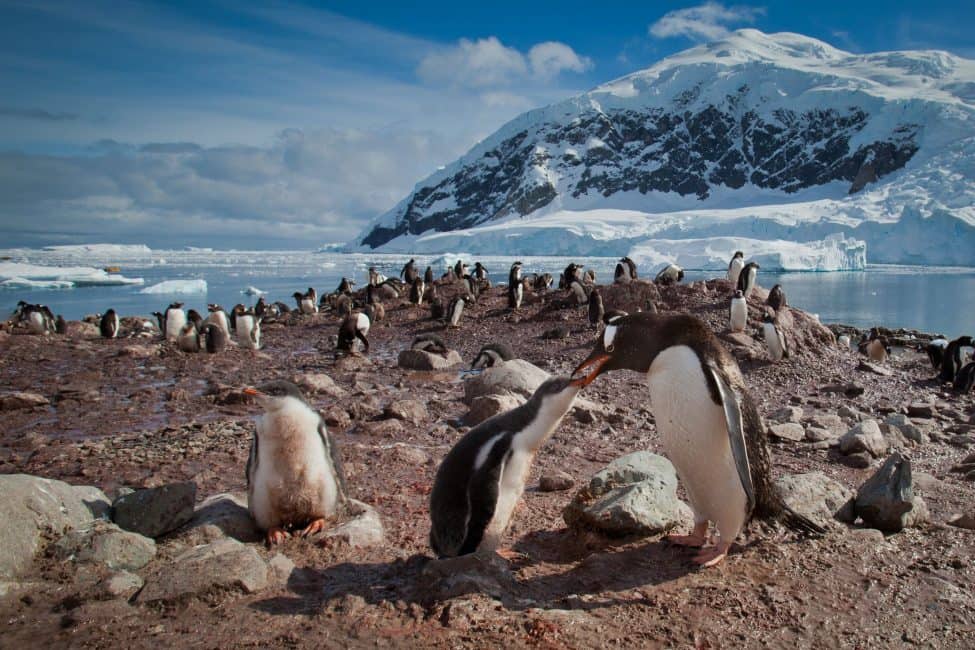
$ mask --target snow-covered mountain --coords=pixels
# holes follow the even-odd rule
[[[350,249],[427,252],[456,249],[510,254],[625,254],[642,241],[727,237],[814,242],[836,233],[866,242],[869,262],[975,265],[975,62],[940,51],[909,51],[854,55],[802,35],[741,30],[720,41],[696,47],[584,94],[517,117],[455,161],[419,183],[408,197],[369,226]]]

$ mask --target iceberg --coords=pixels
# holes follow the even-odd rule
[[[144,283],[143,278],[130,278],[117,274],[111,274],[101,269],[90,267],[73,267],[45,266],[19,262],[0,262],[0,285],[11,288],[65,288],[89,286],[139,285]],[[27,282],[40,284],[23,284]]]
[[[46,251],[67,254],[74,254],[85,253],[99,255],[120,255],[127,256],[145,254],[151,254],[152,250],[148,246],[144,245],[104,244],[82,244],[80,245],[62,245],[46,246],[42,249]]]
[[[195,294],[206,293],[208,289],[207,281],[200,279],[193,280],[167,280],[143,289],[138,293],[145,294],[166,294],[170,295],[183,294]]]
[[[241,291],[241,294],[252,296],[257,296],[266,295],[267,292],[261,290],[253,286],[249,286]]]
[[[21,278],[13,278],[0,281],[0,288],[23,289],[69,289],[75,286],[73,282],[62,280],[32,280]]]

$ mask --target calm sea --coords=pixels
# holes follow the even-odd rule
[[[125,276],[145,278],[144,286],[93,287],[53,290],[0,289],[0,306],[5,313],[13,310],[18,300],[48,304],[54,312],[73,320],[111,307],[123,315],[146,315],[163,309],[170,301],[179,300],[205,314],[207,302],[217,302],[228,308],[237,303],[252,304],[258,297],[241,293],[251,286],[266,292],[266,299],[292,303],[291,293],[314,286],[321,294],[335,289],[343,276],[353,278],[362,286],[369,266],[374,266],[387,275],[396,277],[409,256],[293,252],[161,251],[132,255],[71,254],[21,250],[0,252],[16,260],[48,265],[120,266]],[[972,332],[972,316],[975,312],[975,268],[872,266],[862,272],[788,273],[760,272],[759,283],[767,288],[779,282],[785,290],[790,304],[819,315],[823,323],[838,322],[859,326],[908,327],[952,337]],[[525,271],[559,273],[571,260],[595,269],[599,282],[611,280],[616,258],[523,257]],[[179,295],[146,295],[139,291],[164,280],[206,279],[207,293]],[[495,282],[504,282],[513,257],[479,257]],[[449,254],[442,256],[420,256],[416,258],[421,269],[432,263],[438,275],[458,256]],[[688,271],[686,281],[719,276],[719,272]]]

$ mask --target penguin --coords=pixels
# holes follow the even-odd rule
[[[208,310],[209,314],[206,322],[211,323],[222,329],[227,336],[229,336],[230,330],[230,323],[227,314],[219,304],[208,304]]]
[[[409,297],[410,302],[415,305],[421,305],[423,301],[425,290],[425,285],[423,280],[418,277],[412,282]]]
[[[590,287],[595,286],[596,282],[596,275],[594,270],[590,268],[585,271],[583,275],[583,284]]]
[[[652,299],[648,298],[646,301],[644,308],[645,312],[655,314],[659,311]]]
[[[684,273],[683,269],[675,264],[667,264],[657,275],[654,281],[656,284],[667,285],[677,284],[684,279]]]
[[[769,355],[772,361],[776,362],[780,361],[784,358],[789,358],[789,353],[786,341],[782,333],[775,327],[773,313],[767,312],[763,319],[763,330],[766,343],[769,351]]]
[[[953,387],[957,390],[964,393],[971,392],[973,386],[975,386],[975,362],[969,362],[962,367],[957,373],[953,382]]]
[[[733,286],[737,287],[740,274],[744,266],[743,251],[736,251],[729,263],[727,273],[727,279],[731,282]]]
[[[436,320],[441,320],[446,318],[446,310],[443,302],[439,297],[431,299],[430,304],[431,319]]]
[[[880,336],[868,340],[860,345],[860,351],[868,357],[871,361],[879,363],[886,362],[890,352],[890,348],[886,337]],[[944,381],[950,381],[954,379],[953,373],[951,378]]]
[[[580,271],[583,267],[570,262],[564,270],[559,282],[559,289],[565,289],[570,287],[573,280],[579,279]]]
[[[375,267],[371,266],[368,270],[368,281],[367,286],[376,286],[384,282],[387,278],[383,274],[379,273]]]
[[[441,276],[441,280],[448,283],[452,283],[456,281],[457,277],[454,272],[453,267],[448,267],[447,271]]]
[[[55,332],[60,335],[63,335],[67,334],[67,323],[63,317],[63,316],[59,314],[56,319],[55,326]]]
[[[435,354],[447,354],[449,350],[442,338],[434,334],[427,333],[416,336],[411,343],[410,349],[424,351]]]
[[[353,291],[356,283],[352,280],[345,277],[342,277],[341,281],[336,290],[335,293],[338,293],[350,295]]]
[[[628,312],[621,310],[609,310],[604,313],[603,317],[603,321],[605,325],[613,325],[617,322],[622,318],[628,316]]]
[[[973,340],[971,336],[963,336],[953,340],[946,346],[939,375],[939,379],[943,382],[949,382],[954,380],[956,374],[963,364],[962,347],[969,347],[973,345]]]
[[[851,344],[851,340],[849,336],[844,334],[838,337],[837,342],[840,347],[845,349],[849,349]]]
[[[368,317],[371,323],[379,322],[385,319],[385,309],[383,303],[377,301],[371,304],[368,304],[363,311]]]
[[[462,260],[458,260],[453,268],[454,274],[459,278],[463,278],[468,275],[468,270],[466,264],[464,264]]]
[[[604,313],[604,308],[603,301],[598,289],[594,288],[590,291],[588,307],[588,315],[590,324],[595,327],[599,325],[602,320]]]
[[[298,388],[290,382],[276,381],[254,388],[245,388],[244,393],[254,397],[265,412],[257,421],[245,470],[247,482],[248,509],[257,526],[265,532],[268,545],[280,544],[294,529],[297,535],[304,537],[324,529],[326,521],[338,515],[345,508],[347,490],[340,453],[317,412],[311,408]]]
[[[511,349],[505,343],[492,343],[483,346],[478,353],[472,362],[471,369],[479,369],[493,367],[501,364],[506,361],[513,359],[514,355]]]
[[[471,301],[476,302],[479,296],[480,290],[479,285],[469,274],[463,276],[462,279],[463,285],[468,295],[473,300]]]
[[[260,296],[254,307],[255,316],[263,319],[267,313],[268,306],[263,296]]]
[[[459,327],[460,319],[468,299],[466,296],[456,296],[450,303],[447,310],[448,327]]]
[[[632,281],[630,266],[626,262],[627,258],[623,257],[616,265],[614,275],[614,283],[619,284],[624,284]]]
[[[729,327],[731,332],[743,332],[747,324],[748,312],[748,305],[742,291],[736,290],[730,304],[730,325]]]
[[[556,377],[543,382],[526,403],[514,409],[486,420],[466,433],[446,455],[437,470],[430,499],[431,530],[430,545],[439,558],[473,554],[491,554],[499,549],[501,540],[524,489],[524,485],[536,453],[555,430],[573,402],[583,382],[564,377]]]
[[[413,282],[410,277],[415,271],[415,259],[411,258],[404,266],[400,273],[400,277],[405,279],[407,283]]]
[[[508,308],[512,310],[519,310],[522,303],[524,292],[524,288],[521,276],[522,264],[519,260],[512,264],[509,272],[507,292],[508,296]]]
[[[424,283],[428,285],[433,285],[435,280],[433,271],[431,266],[427,266],[424,275]]]
[[[488,278],[488,270],[483,266],[481,262],[475,262],[475,267],[473,275],[478,281],[486,281]]]
[[[174,342],[179,338],[182,328],[186,325],[187,321],[186,315],[182,308],[183,303],[179,302],[175,302],[170,304],[165,313],[164,320],[165,324],[164,335],[167,341]]]
[[[313,304],[318,305],[318,296],[317,291],[313,287],[309,287],[305,295],[310,299]]]
[[[945,351],[948,345],[948,341],[943,338],[937,338],[931,340],[924,348],[932,365],[935,370],[940,370],[943,360]]]
[[[623,369],[646,373],[658,434],[663,446],[687,492],[696,523],[692,535],[668,537],[673,544],[701,547],[708,541],[708,521],[715,522],[719,535],[717,545],[702,550],[693,561],[708,568],[722,561],[736,537],[751,517],[770,518],[780,517],[791,526],[809,533],[823,534],[825,529],[790,509],[775,490],[764,425],[733,356],[721,344],[705,322],[688,314],[658,315],[639,313],[615,318],[597,340],[594,350],[572,373],[587,385],[606,372]]]
[[[303,314],[313,314],[318,312],[318,306],[316,301],[312,299],[310,295],[299,292],[296,292],[292,294],[296,301],[298,311]]]
[[[768,305],[778,313],[782,308],[787,306],[787,302],[785,293],[782,289],[780,284],[776,284],[771,289],[767,298],[766,303]]]
[[[224,351],[228,343],[228,335],[223,328],[211,322],[204,324],[203,332],[205,339],[205,345],[207,353],[218,353]]]
[[[102,337],[110,339],[117,338],[119,332],[120,324],[119,318],[115,310],[110,308],[105,313],[102,317],[100,323],[100,332]]]
[[[255,315],[252,309],[243,308],[243,305],[238,305],[234,310],[237,338],[239,344],[242,348],[254,350],[260,349],[261,332],[260,327],[261,321]]]
[[[357,338],[362,342],[364,352],[369,352],[369,343],[367,337],[371,324],[368,316],[363,313],[351,313],[345,317],[340,325],[339,329],[337,345],[337,350],[351,352],[354,350],[355,339]]]
[[[288,314],[291,312],[291,308],[285,303],[280,301],[276,301],[276,302],[272,304],[276,307],[280,314]]]
[[[237,303],[230,312],[229,316],[229,320],[231,328],[235,333],[237,330],[237,325],[236,321],[237,315],[246,311],[246,307],[241,303]]]
[[[736,288],[742,291],[747,299],[756,285],[757,271],[761,268],[756,262],[750,262],[744,265],[738,277]]]
[[[30,332],[36,335],[44,335],[55,331],[54,315],[46,305],[36,304],[24,304],[18,306],[20,313],[20,318],[26,321]]]
[[[255,313],[264,321],[276,320],[281,316],[281,312],[277,304],[278,303],[271,303],[266,305],[263,314],[258,315],[257,312],[257,308],[255,305]]]
[[[398,282],[394,279],[389,279],[377,286],[374,295],[379,297],[381,299],[395,300],[401,297],[401,290]]]
[[[176,342],[178,349],[184,352],[200,352],[200,336],[195,324],[192,322],[187,322],[181,329]]]
[[[551,287],[554,281],[552,275],[548,273],[544,273],[536,276],[533,286],[533,289],[538,292],[545,291]]]
[[[203,320],[200,314],[194,309],[187,310],[187,318],[188,322],[192,322],[198,330],[202,327]]]
[[[577,305],[583,305],[588,303],[589,298],[587,288],[577,278],[570,283],[569,288],[574,298]]]
[[[160,331],[165,338],[166,325],[165,327],[165,317],[163,313],[156,311],[151,313],[156,319]]]

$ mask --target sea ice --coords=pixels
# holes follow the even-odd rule
[[[193,280],[168,280],[142,289],[139,293],[146,294],[193,294],[206,293],[208,289],[207,282],[201,279]]]

